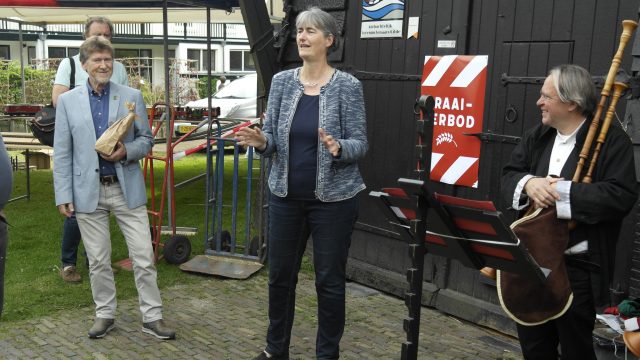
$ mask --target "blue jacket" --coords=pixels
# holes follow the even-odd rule
[[[332,156],[318,138],[318,160],[315,197],[323,202],[331,202],[349,199],[366,188],[358,169],[357,160],[363,157],[368,149],[366,133],[366,120],[362,84],[354,77],[337,69],[329,82],[320,89],[319,110],[319,127],[340,142],[341,154],[338,158]],[[289,132],[294,114],[304,89],[299,80],[300,68],[280,72],[273,77],[263,131],[267,139],[267,145],[262,154],[266,156],[272,155],[272,165],[268,181],[271,192],[276,196],[286,197],[288,189],[289,152]]]
[[[56,205],[73,203],[76,211],[82,213],[93,213],[98,205],[100,185],[99,180],[99,163],[98,154],[95,150],[96,137],[92,117],[87,86],[82,85],[60,95],[56,109],[56,116],[54,146],[54,168],[53,173]],[[128,114],[125,102],[135,103],[136,120],[122,140],[127,152],[126,159],[114,163],[118,179],[129,208],[133,209],[146,204],[147,198],[145,183],[139,162],[152,149],[153,139],[148,123],[146,109],[141,91],[110,82],[109,125]]]

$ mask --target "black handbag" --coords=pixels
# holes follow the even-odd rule
[[[29,126],[31,131],[41,144],[53,147],[54,138],[55,122],[56,110],[52,103],[43,108],[35,114],[34,118],[30,120]],[[70,84],[69,89],[73,89],[75,86],[75,62],[73,58],[69,56],[70,67],[71,65]]]
[[[34,136],[38,139],[41,144],[53,147],[54,134],[56,109],[51,105],[47,105],[35,114],[34,118],[30,120],[29,126]]]

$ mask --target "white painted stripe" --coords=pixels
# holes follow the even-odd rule
[[[386,6],[397,4],[402,5],[404,6],[404,2],[400,0],[382,0],[380,2],[370,6],[364,6],[365,9],[369,11],[375,11],[380,9]]]
[[[425,80],[421,86],[435,86],[440,80],[446,72],[455,59],[456,59],[457,55],[450,55],[446,56],[443,56]]]
[[[478,181],[477,181],[471,186],[474,188],[478,188]]]
[[[424,60],[424,64],[422,65],[426,65],[426,64],[429,60],[431,57],[430,55],[426,55]]]
[[[458,180],[474,163],[478,161],[478,158],[472,157],[460,156],[447,170],[443,175],[439,182],[450,184],[455,184]]]
[[[406,219],[406,217],[399,208],[394,206],[390,206],[390,208],[397,217],[401,219]]]
[[[453,82],[450,87],[467,87],[487,66],[488,56],[484,55],[485,56],[475,56],[467,65],[463,70],[457,77]]]
[[[430,171],[432,171],[437,164],[442,158],[445,155],[441,153],[436,153],[432,152],[431,163],[431,167]]]

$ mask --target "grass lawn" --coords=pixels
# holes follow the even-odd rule
[[[84,265],[85,259],[81,245],[78,258],[78,268],[84,280],[79,284],[67,284],[59,277],[61,238],[63,219],[55,207],[52,174],[51,170],[35,170],[31,173],[31,199],[14,201],[6,206],[5,210],[10,224],[5,276],[5,294],[2,321],[6,322],[34,318],[57,311],[89,306],[93,306],[87,269]],[[175,193],[176,203],[176,225],[182,227],[198,227],[198,233],[190,238],[192,246],[192,256],[204,253],[204,220],[205,180],[203,178],[178,189]],[[177,266],[161,260],[158,264],[158,280],[161,289],[175,284],[201,281],[201,277],[182,272]],[[175,162],[175,184],[205,172],[206,156],[202,154],[195,154]],[[118,300],[137,296],[132,272],[120,271],[115,275]],[[128,257],[124,239],[112,217],[112,260],[116,261]],[[238,191],[237,227],[239,239],[244,239],[245,207],[246,188],[241,185]],[[225,187],[223,199],[224,205],[230,205],[232,193],[231,183],[233,156],[226,155],[225,160]],[[13,198],[26,193],[25,171],[14,172]],[[164,164],[155,161],[156,189],[159,201]],[[246,174],[247,160],[240,156],[240,184],[246,184]],[[253,195],[258,191],[259,161],[254,161]],[[231,219],[231,209],[226,206],[223,215],[223,229],[230,229]],[[251,237],[258,234],[256,230],[252,230]],[[252,229],[258,228],[252,223]]]

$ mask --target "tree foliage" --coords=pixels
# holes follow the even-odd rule
[[[0,105],[19,103],[42,104],[50,103],[53,83],[55,76],[55,68],[44,70],[33,68],[27,65],[24,69],[25,87],[25,99],[23,99],[22,90],[22,83],[20,65],[19,61],[0,61]]]

